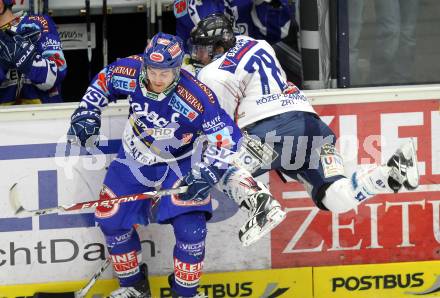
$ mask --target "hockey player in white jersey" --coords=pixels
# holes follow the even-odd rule
[[[223,15],[214,14],[200,21],[195,29],[191,32],[192,56],[205,65],[198,74],[198,78],[212,89],[217,95],[222,106],[235,120],[240,128],[272,145],[278,155],[269,168],[257,170],[253,175],[257,176],[270,169],[275,169],[298,181],[302,182],[315,203],[321,209],[341,213],[352,209],[362,202],[380,193],[397,192],[403,187],[410,190],[418,187],[419,177],[415,147],[412,142],[408,142],[396,151],[385,165],[377,165],[368,169],[360,169],[347,178],[344,174],[344,168],[342,159],[335,147],[336,137],[332,130],[321,120],[310,104],[306,96],[295,86],[288,82],[271,46],[265,41],[243,36],[234,36],[231,24]]]

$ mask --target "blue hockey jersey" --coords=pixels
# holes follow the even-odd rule
[[[223,13],[228,16],[231,20],[234,20],[234,28],[239,35],[247,35],[257,39],[264,39],[272,43],[277,42],[288,35],[291,20],[293,13],[293,5],[289,4],[287,0],[279,0],[280,7],[275,7],[265,1],[245,0],[174,0],[174,14],[176,18],[176,34],[185,41],[189,39],[189,34],[193,27],[202,19],[213,13]]]
[[[3,30],[8,29],[18,33],[33,31],[41,32],[30,39],[36,46],[38,54],[34,60],[31,71],[28,75],[18,73],[17,69],[10,69],[6,71],[0,70],[0,104],[37,103],[54,103],[62,101],[61,94],[61,83],[65,76],[67,71],[67,65],[63,54],[61,42],[55,25],[51,18],[45,15],[30,15],[22,12],[16,14],[16,18],[11,22],[1,28]]]
[[[110,64],[95,76],[82,99],[80,105],[89,109],[103,109],[111,101],[128,97],[129,105],[129,115],[122,141],[125,151],[141,164],[150,165],[162,162],[168,162],[182,159],[189,156],[193,153],[194,142],[199,136],[206,135],[209,142],[234,151],[241,136],[240,130],[224,110],[220,108],[216,95],[210,89],[184,70],[180,71],[180,79],[174,83],[162,93],[158,94],[148,91],[145,84],[146,78],[146,73],[143,67],[143,59],[141,55],[135,55],[115,61]]]

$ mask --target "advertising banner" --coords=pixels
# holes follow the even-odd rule
[[[440,261],[431,261],[429,262],[411,262],[387,264],[363,265],[356,265],[332,267],[322,267],[314,268],[314,298],[320,298],[391,298],[430,297],[439,297],[440,284],[439,280],[440,266]]]
[[[347,176],[351,175],[359,164],[385,163],[395,150],[409,138],[413,138],[417,144],[418,156],[418,164],[421,176],[421,186],[414,191],[383,195],[373,198],[358,206],[356,210],[339,215],[319,210],[299,183],[291,181],[284,184],[276,174],[270,174],[270,188],[276,197],[280,199],[288,212],[288,217],[272,234],[272,266],[276,268],[351,264],[399,262],[431,260],[440,259],[438,248],[440,241],[440,117],[438,101],[432,100],[398,102],[328,105],[316,106],[317,111],[336,133],[338,137],[337,145],[343,157]]]
[[[282,298],[312,298],[312,268],[296,268],[294,269],[283,269],[216,273],[207,273],[202,276],[201,284],[198,292],[212,298],[248,297],[271,298],[279,297]],[[34,294],[35,290],[45,292],[58,292],[75,291],[84,286],[85,282],[54,283],[39,285],[33,285],[16,287],[12,286],[0,288],[0,297],[14,297]],[[171,298],[171,293],[167,280],[167,276],[151,276],[149,279],[153,298]],[[106,297],[111,291],[117,289],[118,285],[116,280],[99,280],[85,298],[91,298]]]

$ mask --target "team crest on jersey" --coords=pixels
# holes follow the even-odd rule
[[[177,0],[179,1],[174,1],[174,6],[173,8],[175,17],[178,18],[182,17],[187,14],[187,4],[186,0]]]
[[[231,72],[235,72],[235,71],[237,64],[238,63],[236,63],[230,59],[229,59],[226,57],[223,61],[219,67],[219,69],[223,69],[228,70],[231,68],[234,70]]]
[[[160,62],[164,61],[164,56],[162,54],[157,52],[152,52],[154,53],[151,53],[149,57],[152,61],[156,62]]]

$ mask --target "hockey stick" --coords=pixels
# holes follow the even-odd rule
[[[16,217],[22,217],[37,216],[55,213],[62,211],[68,211],[79,210],[101,206],[109,207],[119,203],[130,202],[149,199],[160,197],[166,195],[180,194],[186,192],[188,188],[187,186],[182,186],[177,188],[152,191],[136,194],[118,197],[105,200],[98,200],[83,202],[67,205],[62,205],[54,207],[32,210],[28,210],[23,207],[20,201],[17,189],[17,183],[14,183],[9,191],[9,199],[11,207],[13,210]]]
[[[50,293],[42,292],[38,292],[34,294],[33,298],[84,298],[91,288],[105,271],[110,264],[111,262],[111,258],[109,255],[93,275],[84,287],[77,291],[73,292]]]

